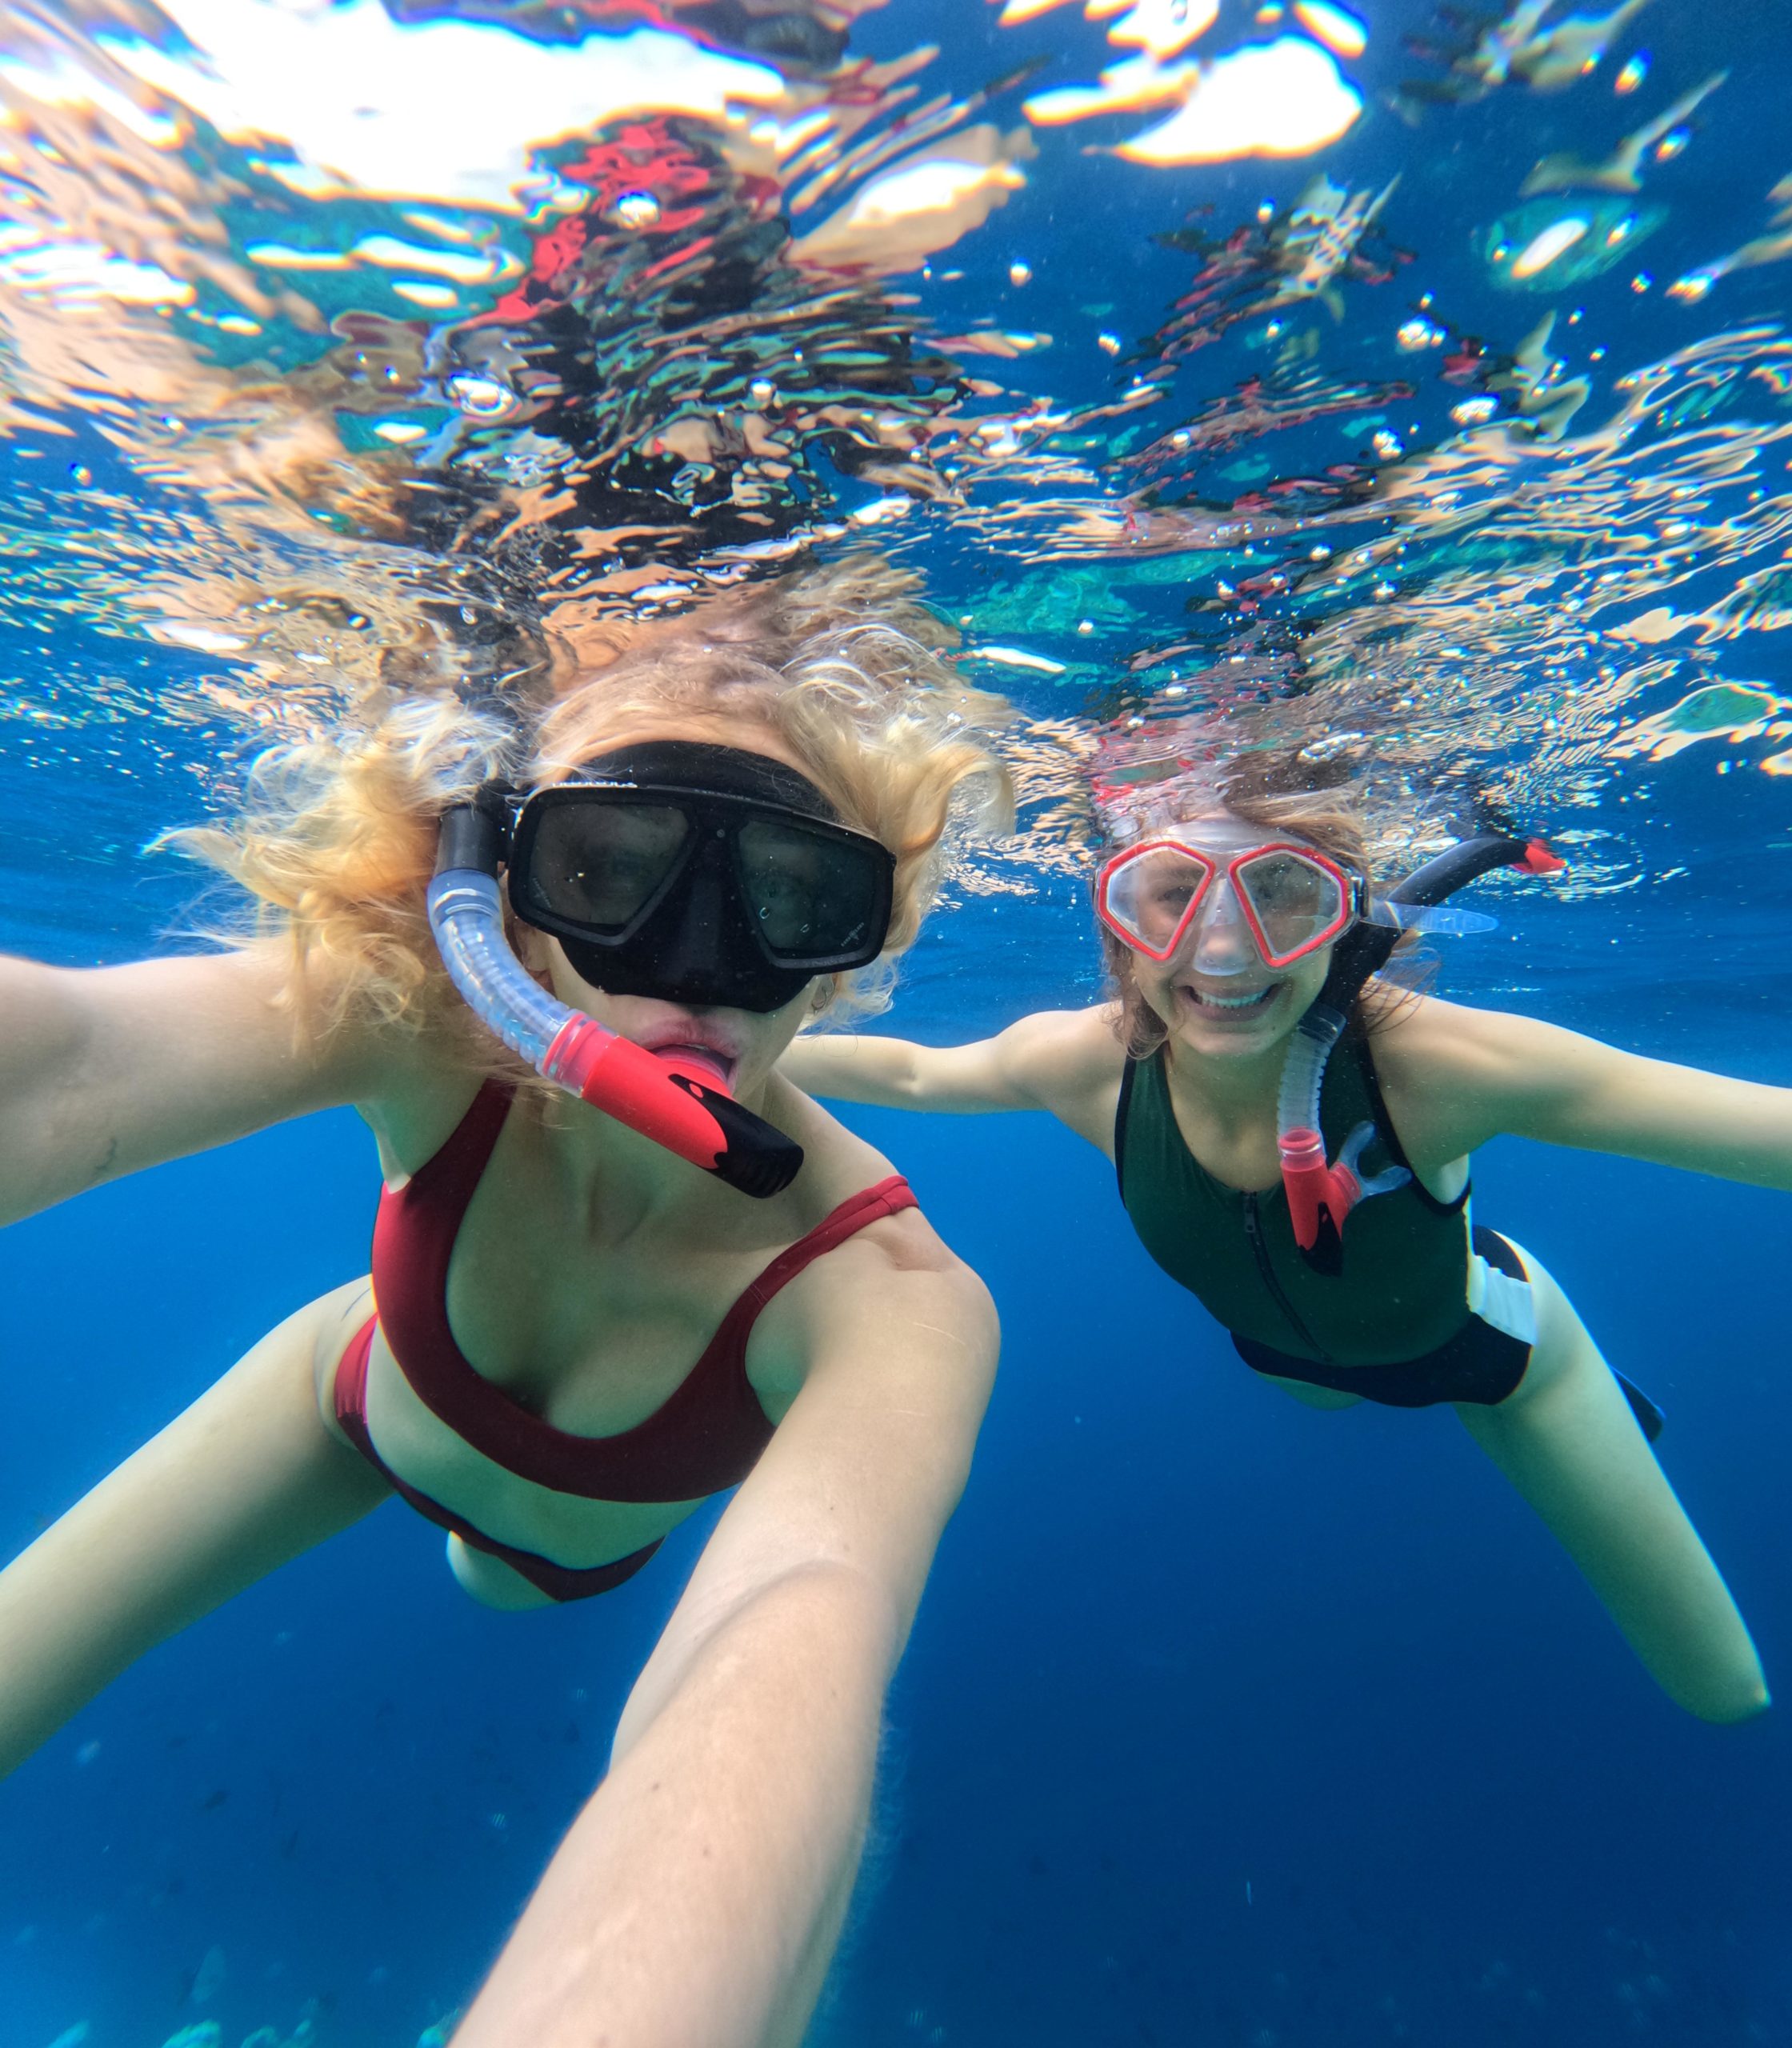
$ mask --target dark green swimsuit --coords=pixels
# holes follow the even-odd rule
[[[1255,1194],[1218,1180],[1192,1155],[1174,1118],[1162,1050],[1126,1067],[1116,1125],[1115,1153],[1122,1200],[1142,1242],[1162,1268],[1196,1296],[1228,1330],[1244,1360],[1258,1371],[1356,1394],[1390,1406],[1417,1406],[1446,1401],[1490,1404],[1505,1399],[1523,1378],[1534,1333],[1526,1275],[1515,1251],[1490,1230],[1469,1229],[1467,1188],[1454,1203],[1438,1201],[1414,1176],[1399,1189],[1361,1202],[1345,1223],[1343,1272],[1334,1277],[1315,1273],[1298,1249],[1282,1186]],[[1357,1126],[1368,1121],[1377,1131],[1364,1170],[1409,1164],[1382,1098],[1368,1039],[1342,1043],[1325,1072],[1321,1114],[1330,1157]]]

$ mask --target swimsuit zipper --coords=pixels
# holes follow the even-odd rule
[[[1257,1194],[1247,1191],[1244,1194],[1243,1222],[1263,1283],[1301,1342],[1306,1345],[1320,1362],[1332,1362],[1314,1339],[1282,1288],[1272,1267],[1259,1222]]]

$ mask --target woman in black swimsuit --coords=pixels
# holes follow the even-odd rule
[[[803,1038],[782,1063],[798,1084],[825,1097],[952,1112],[1043,1109],[1114,1158],[1122,1202],[1146,1249],[1225,1325],[1248,1365],[1314,1406],[1454,1404],[1466,1427],[1554,1532],[1652,1674],[1676,1702],[1712,1722],[1743,1720],[1769,1703],[1759,1660],[1729,1592],[1649,1448],[1660,1418],[1643,1396],[1612,1372],[1558,1285],[1530,1252],[1469,1220],[1469,1154],[1501,1132],[1792,1189],[1792,1094],[1639,1058],[1536,1021],[1398,993],[1342,971],[1391,912],[1370,896],[1359,820],[1338,793],[1279,786],[1261,770],[1161,785],[1137,830],[1105,867],[1097,898],[1118,1002],[1027,1017],[989,1041],[936,1050],[879,1037]],[[1309,1087],[1284,1088],[1301,1058]]]

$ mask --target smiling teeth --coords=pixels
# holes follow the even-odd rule
[[[1238,1010],[1262,1006],[1275,990],[1267,988],[1249,996],[1225,997],[1208,994],[1193,990],[1187,991],[1199,1006],[1229,1010]]]

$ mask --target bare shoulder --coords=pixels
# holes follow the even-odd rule
[[[912,1207],[875,1218],[814,1262],[774,1300],[756,1327],[749,1352],[749,1374],[770,1413],[782,1412],[818,1370],[935,1381],[953,1404],[968,1398],[980,1410],[992,1382],[1000,1330],[992,1296],[982,1280],[943,1240],[919,1208]]]
[[[1038,1012],[1018,1022],[997,1040],[1017,1090],[1102,1150],[1111,1152],[1113,1126],[1126,1057],[1118,1030],[1118,1005],[1110,1003],[1082,1010]]]
[[[1039,1011],[1020,1019],[1001,1035],[1018,1056],[1042,1073],[1090,1078],[1118,1077],[1126,1058],[1118,1030],[1118,1005],[1110,1002],[1083,1009]]]
[[[1462,1005],[1423,995],[1399,1000],[1374,1032],[1376,1066],[1385,1082],[1416,1088],[1468,1085],[1491,1076],[1512,1059],[1525,1058],[1540,1034],[1547,1034],[1552,1028],[1522,1015]]]
[[[1574,1066],[1575,1050],[1590,1043],[1549,1024],[1522,1015],[1419,998],[1402,1002],[1375,1031],[1372,1042],[1375,1066],[1396,1126],[1416,1164],[1422,1170],[1462,1157],[1510,1126],[1515,1101]]]
[[[850,1333],[855,1350],[884,1353],[898,1348],[907,1361],[921,1366],[930,1360],[949,1360],[956,1373],[968,1367],[980,1384],[993,1370],[999,1329],[992,1295],[980,1276],[948,1246],[918,1207],[876,1219],[815,1264],[806,1278],[813,1281],[795,1306],[800,1318],[824,1350],[834,1334]]]
[[[853,1131],[814,1099],[775,1076],[763,1109],[772,1122],[804,1147],[804,1168],[785,1198],[792,1202],[791,1227],[795,1236],[814,1229],[854,1197],[899,1176],[900,1170],[876,1147]],[[842,1251],[867,1255],[871,1267],[895,1271],[941,1270],[958,1263],[917,1206],[874,1218],[808,1270],[818,1274],[838,1271],[854,1260],[839,1260]]]
[[[802,1171],[786,1197],[797,1234],[815,1226],[850,1197],[893,1175],[898,1170],[877,1147],[848,1128],[829,1109],[774,1073],[760,1113],[802,1147],[805,1158]]]

